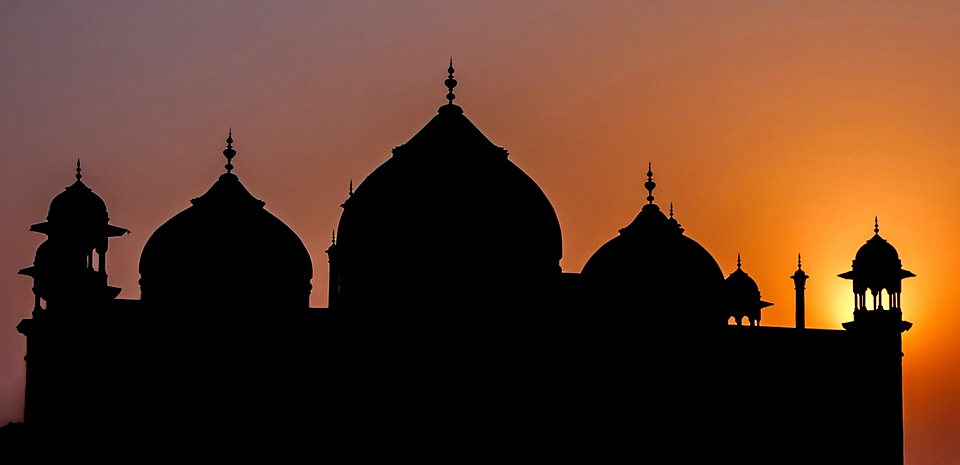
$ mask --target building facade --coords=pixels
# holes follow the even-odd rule
[[[167,452],[192,449],[241,455],[250,449],[363,459],[384,457],[618,460],[624,457],[661,462],[737,461],[742,462],[903,463],[901,332],[910,329],[900,310],[900,281],[914,275],[903,269],[896,250],[876,233],[857,253],[852,270],[839,276],[853,281],[854,317],[841,331],[804,328],[804,272],[797,268],[797,328],[761,327],[762,299],[755,281],[740,267],[725,279],[716,260],[655,202],[653,170],[647,170],[647,201],[634,220],[595,253],[578,274],[561,271],[561,231],[555,210],[535,182],[508,159],[508,152],[490,142],[455,103],[452,63],[447,77],[448,101],[431,121],[349,193],[329,255],[330,299],[327,309],[309,308],[313,262],[299,237],[245,189],[234,171],[232,134],[227,138],[226,170],[206,193],[153,232],[140,258],[141,300],[116,299],[119,290],[108,285],[105,267],[108,241],[127,231],[110,224],[105,203],[79,180],[54,199],[46,222],[30,228],[49,237],[38,249],[34,265],[20,272],[34,279],[35,309],[17,328],[27,337],[26,421],[33,441],[75,440],[89,451],[102,452],[118,441]],[[669,311],[681,316],[672,324],[650,328],[649,316]]]

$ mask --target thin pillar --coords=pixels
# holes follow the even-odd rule
[[[796,327],[799,329],[805,329],[805,297],[804,299],[805,281],[810,277],[805,274],[801,268],[801,263],[800,256],[798,253],[798,269],[790,278],[795,281],[796,299]]]

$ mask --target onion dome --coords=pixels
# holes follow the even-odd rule
[[[584,265],[581,274],[592,298],[611,308],[636,309],[651,312],[664,312],[679,308],[687,311],[680,318],[695,324],[722,324],[725,318],[715,310],[717,302],[713,301],[719,293],[724,279],[721,269],[710,253],[694,240],[686,236],[679,223],[663,214],[658,205],[654,204],[652,170],[648,169],[648,179],[644,186],[648,191],[647,201],[636,218],[615,237],[599,248]]]
[[[493,144],[454,104],[452,62],[446,82],[448,101],[428,123],[406,143],[393,149],[393,156],[375,170],[348,197],[337,229],[338,295],[331,299],[331,306],[374,307],[402,302],[429,307],[458,307],[517,302],[537,292],[544,283],[560,275],[562,248],[559,222],[551,204],[538,185],[509,159],[507,151]]]
[[[140,259],[142,301],[157,304],[218,307],[232,310],[272,308],[305,308],[309,306],[312,274],[312,262],[305,246],[295,232],[264,208],[265,203],[251,195],[232,172],[232,159],[235,154],[231,132],[224,155],[228,158],[227,170],[205,194],[191,201],[192,206],[176,215],[159,227],[147,241]]]
[[[740,257],[738,253],[737,269],[725,279],[724,284],[726,300],[725,305],[731,317],[735,319],[737,325],[741,325],[743,317],[748,317],[751,326],[758,326],[761,318],[761,310],[774,304],[762,300],[759,288],[755,280],[742,270]]]
[[[897,249],[879,235],[878,221],[875,217],[874,236],[869,239],[857,252],[852,264],[852,270],[839,275],[839,277],[852,280],[855,294],[862,295],[869,289],[873,294],[877,294],[886,289],[890,293],[897,294],[901,292],[901,279],[917,276],[911,272],[903,269]]]

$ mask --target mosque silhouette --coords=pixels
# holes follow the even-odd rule
[[[462,459],[561,459],[597,462],[627,459],[683,463],[718,462],[903,463],[901,332],[910,329],[900,310],[901,280],[915,275],[903,269],[896,249],[875,233],[856,253],[851,270],[838,276],[853,281],[854,317],[839,330],[808,329],[804,322],[806,273],[796,264],[796,328],[760,326],[762,308],[769,306],[741,264],[725,279],[715,259],[655,202],[652,168],[647,173],[647,201],[634,219],[590,258],[579,274],[561,271],[561,228],[552,205],[536,183],[508,159],[508,152],[490,142],[455,103],[452,62],[446,82],[448,101],[425,126],[349,194],[329,250],[329,308],[309,308],[313,263],[300,238],[247,191],[234,172],[232,132],[226,141],[226,170],[208,191],[150,235],[140,258],[141,300],[117,299],[120,290],[107,284],[106,259],[109,240],[128,231],[110,224],[105,202],[82,182],[79,161],[75,183],[53,199],[46,221],[29,228],[46,236],[33,265],[19,272],[34,279],[35,309],[18,327],[28,342],[25,420],[32,452],[39,456],[63,452],[49,445],[69,444],[78,455],[123,456],[130,449],[143,456],[201,450],[210,457],[243,456],[254,450],[295,457]]]

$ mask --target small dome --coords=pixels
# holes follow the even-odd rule
[[[855,258],[856,262],[866,267],[888,267],[890,266],[899,268],[901,264],[897,250],[888,242],[877,234],[872,237],[857,251]]]
[[[737,269],[724,280],[724,288],[726,301],[724,306],[729,309],[729,317],[733,317],[739,326],[743,317],[749,318],[751,325],[759,324],[762,309],[773,304],[761,300],[761,293],[755,280],[742,270],[739,256],[738,255]]]
[[[721,269],[710,253],[694,240],[684,235],[683,230],[673,218],[667,218],[653,202],[652,172],[648,172],[649,179],[646,185],[650,193],[648,201],[631,224],[620,230],[620,235],[612,239],[597,250],[584,266],[581,274],[590,288],[591,297],[608,306],[656,312],[678,309],[688,309],[693,313],[687,316],[693,323],[720,324],[724,318],[713,309],[724,279]]]
[[[267,305],[279,309],[308,307],[312,275],[312,264],[308,251],[296,233],[280,220],[264,209],[264,202],[253,197],[233,173],[224,173],[208,192],[192,201],[192,206],[174,216],[155,231],[144,246],[139,265],[142,299],[146,302],[183,305],[248,308]]]
[[[106,204],[103,200],[81,181],[82,176],[79,159],[77,165],[76,182],[54,198],[51,203],[46,221],[57,224],[68,225],[99,223],[105,223],[109,221]]]
[[[753,300],[759,300],[761,295],[759,288],[755,280],[751,277],[739,267],[725,279],[725,281],[730,297],[735,299],[748,301]]]

